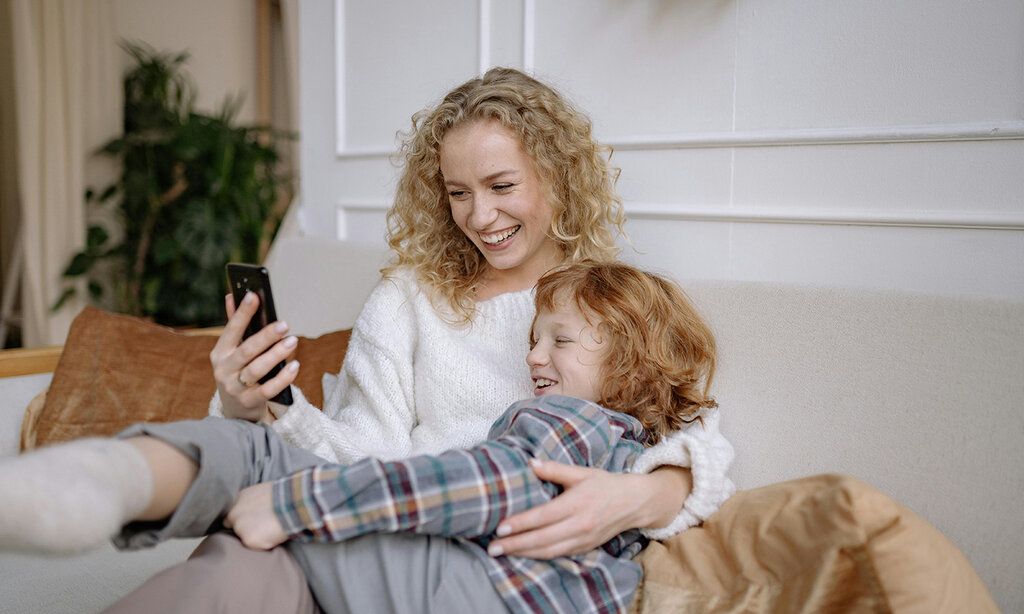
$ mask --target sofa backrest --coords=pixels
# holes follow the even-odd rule
[[[685,281],[681,284],[710,322],[719,342],[719,369],[713,390],[723,412],[723,430],[738,452],[732,474],[739,488],[750,488],[792,478],[827,472],[849,473],[881,489],[929,520],[961,547],[1001,603],[1024,602],[1018,571],[1024,567],[1024,366],[1024,301],[756,283]],[[313,335],[352,325],[387,256],[382,250],[318,239],[290,238],[278,241],[269,261],[279,313],[301,334]]]
[[[1024,603],[1019,570],[1024,567],[1024,357],[1024,302],[860,290],[798,287],[771,284],[687,282],[682,284],[710,321],[720,344],[720,369],[714,386],[723,412],[723,430],[738,452],[732,474],[742,489],[787,479],[828,472],[849,473],[879,488],[929,520],[963,550],[1001,603]]]
[[[295,334],[313,337],[335,330],[352,327],[366,299],[380,278],[379,271],[388,258],[388,253],[382,249],[316,237],[281,237],[276,240],[265,262],[270,274],[278,317],[287,321]]]

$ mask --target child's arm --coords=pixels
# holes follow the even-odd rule
[[[414,531],[418,533],[465,537],[491,536],[503,518],[544,502],[559,494],[559,486],[539,481],[528,466],[531,457],[622,472],[642,448],[634,439],[623,438],[623,433],[640,427],[590,403],[563,396],[518,402],[492,427],[491,439],[469,450],[452,450],[437,456],[420,456],[388,463],[368,458],[346,467],[329,464],[310,468],[273,483],[274,511],[288,537],[305,541],[336,542],[372,532]]]

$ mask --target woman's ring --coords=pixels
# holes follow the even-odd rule
[[[238,381],[243,387],[247,388],[251,387],[255,384],[250,382],[245,381],[242,375],[242,373],[240,370],[237,377]]]

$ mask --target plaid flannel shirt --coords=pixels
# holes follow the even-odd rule
[[[485,442],[473,448],[386,462],[368,458],[348,466],[322,465],[303,470],[274,483],[274,510],[291,539],[332,543],[372,532],[410,532],[447,536],[473,542],[496,590],[512,612],[620,612],[628,609],[643,572],[632,559],[647,543],[637,530],[626,531],[586,554],[542,560],[510,556],[490,557],[485,551],[501,519],[543,503],[560,494],[561,486],[539,480],[528,465],[531,457],[618,472],[627,471],[642,451],[648,436],[635,418],[576,398],[547,396],[515,403],[494,423]]]

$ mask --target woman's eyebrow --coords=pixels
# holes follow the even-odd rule
[[[509,170],[504,170],[493,173],[484,178],[483,182],[487,182],[492,181],[496,179],[505,175],[511,174],[515,174],[517,171],[513,169],[507,169]]]
[[[508,169],[506,170],[502,170],[491,174],[485,177],[481,181],[481,183],[486,183],[506,175],[515,175],[518,171],[514,169]],[[456,180],[445,180],[445,186],[447,187],[464,185],[463,182]]]

